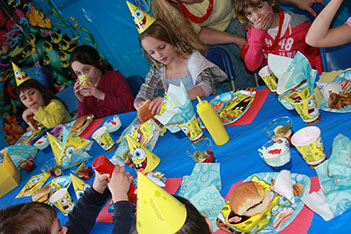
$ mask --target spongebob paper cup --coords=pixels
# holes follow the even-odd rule
[[[313,93],[310,97],[298,103],[295,103],[291,102],[291,103],[302,119],[307,125],[312,125],[317,123],[320,119],[320,115],[318,107]]]
[[[189,121],[183,124],[178,124],[178,125],[188,138],[193,142],[197,142],[202,140],[204,136],[204,135],[194,114],[194,117]]]
[[[62,212],[65,216],[67,216],[69,212],[73,209],[74,205],[74,203],[69,193],[68,192],[67,188],[62,188],[54,193],[49,199],[50,203],[54,204],[56,208]]]
[[[86,86],[88,85],[87,81],[91,81],[91,78],[90,77],[85,75],[82,75],[78,77],[79,83],[81,86]],[[83,95],[88,94],[87,92],[79,92]]]
[[[274,95],[277,95],[276,88],[277,90],[277,78],[267,65],[260,70],[258,74],[264,81],[267,86]]]
[[[92,138],[107,152],[108,152],[112,151],[115,147],[115,143],[108,131],[106,127],[101,127],[93,133]]]
[[[298,131],[293,135],[291,140],[292,144],[296,147],[308,165],[313,169],[318,165],[325,161],[327,159],[323,143],[321,137],[321,130],[317,127],[311,126],[303,128]]]

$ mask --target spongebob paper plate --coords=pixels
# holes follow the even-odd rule
[[[351,91],[351,70],[347,70],[347,71],[341,73],[335,77],[332,81],[332,82],[336,82],[340,83],[342,90],[343,93],[350,93]],[[341,113],[346,113],[351,112],[351,105],[346,105],[344,108],[338,109],[329,108],[328,102],[323,98],[322,97],[320,104],[320,109],[325,111]],[[322,93],[321,87],[320,90]]]
[[[309,177],[301,174],[291,174],[292,184],[300,183],[304,188],[301,194],[295,198],[295,204],[290,203],[287,199],[273,192],[272,193],[271,203],[263,213],[250,217],[243,216],[243,221],[239,222],[236,222],[234,214],[231,210],[229,202],[228,200],[217,218],[217,226],[224,230],[231,233],[235,233],[235,230],[244,231],[247,233],[278,233],[291,223],[302,209],[304,205],[302,201],[299,198],[308,194],[310,190],[311,181]],[[279,173],[277,172],[263,173],[255,174],[247,178],[244,182],[249,181],[255,181],[263,185],[265,190],[270,190],[271,180],[275,180]]]
[[[210,103],[220,118],[224,126],[228,125],[238,120],[250,107],[254,100],[256,93],[256,88],[246,88],[248,89],[243,89],[235,91],[226,92],[216,96],[215,98],[210,101]],[[200,127],[204,129],[205,127],[200,118],[198,118]]]

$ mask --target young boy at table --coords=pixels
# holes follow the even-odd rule
[[[129,234],[146,234],[150,233],[157,234],[169,233],[184,234],[209,234],[213,232],[211,221],[206,217],[202,216],[198,210],[185,198],[178,196],[172,196],[141,173],[138,173],[138,192],[137,194],[138,198],[136,223],[132,227]]]
[[[309,46],[305,42],[305,37],[309,29],[311,23],[306,16],[294,13],[289,11],[285,12],[279,7],[280,3],[279,0],[235,0],[235,6],[238,16],[242,18],[248,29],[247,34],[247,41],[241,50],[241,54],[245,61],[246,67],[252,71],[256,71],[261,65],[263,61],[265,66],[267,63],[268,53],[293,58],[296,54],[299,51],[306,56],[313,68],[318,70],[318,74],[322,72],[322,67],[319,48]]]
[[[0,233],[5,234],[17,234],[24,233],[28,234],[49,233],[90,233],[95,223],[97,217],[101,209],[111,195],[114,202],[115,212],[113,218],[114,227],[112,233],[128,233],[135,219],[134,213],[135,211],[133,206],[128,200],[128,190],[133,179],[131,175],[127,174],[124,167],[119,167],[117,164],[111,178],[109,174],[104,174],[100,175],[97,171],[93,184],[78,201],[73,209],[68,215],[68,220],[64,226],[60,225],[54,208],[44,203],[35,202],[31,202],[14,205],[4,208],[0,210]],[[108,184],[109,189],[106,189]]]

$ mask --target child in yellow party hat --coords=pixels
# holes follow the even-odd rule
[[[22,116],[23,120],[27,123],[31,123],[33,119],[47,128],[52,128],[57,126],[58,124],[71,122],[72,118],[68,112],[66,104],[52,93],[49,89],[45,87],[38,81],[29,77],[26,73],[22,72],[18,66],[13,63],[12,64],[15,76],[17,86],[15,90],[17,97],[20,101],[26,108],[23,112]],[[36,130],[31,128],[28,130]]]
[[[180,233],[193,234],[197,233],[206,234],[212,232],[212,225],[210,221],[202,216],[199,212],[187,199],[177,196],[172,196],[162,189],[141,173],[138,173],[137,204],[137,212],[136,225],[132,227],[131,233],[147,234],[151,233],[156,234],[167,234]]]
[[[170,84],[178,85],[182,82],[187,90],[190,100],[195,100],[197,96],[203,97],[212,95],[216,93],[215,83],[223,81],[227,79],[226,74],[215,65],[202,56],[200,52],[206,52],[206,47],[198,41],[191,41],[186,39],[188,35],[182,35],[169,29],[169,27],[162,21],[154,18],[134,5],[127,1],[129,8],[139,32],[139,41],[147,57],[148,61],[153,63],[145,80],[134,102],[134,106],[137,110],[147,100],[152,100],[149,108],[153,114],[159,114],[162,106],[163,97],[157,97],[160,89],[164,94]]]

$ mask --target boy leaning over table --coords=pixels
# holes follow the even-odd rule
[[[60,225],[54,208],[44,203],[35,202],[31,202],[14,205],[4,208],[0,210],[0,234],[10,234],[30,233],[34,234],[45,233],[90,233],[95,223],[96,219],[101,209],[111,195],[114,203],[113,229],[112,233],[128,233],[135,219],[135,210],[133,206],[128,200],[128,191],[133,177],[125,172],[125,168],[116,165],[112,176],[105,174],[100,175],[97,171],[93,185],[89,188],[79,200],[73,209],[68,215],[68,220],[65,225]],[[109,189],[106,189],[108,184]]]

